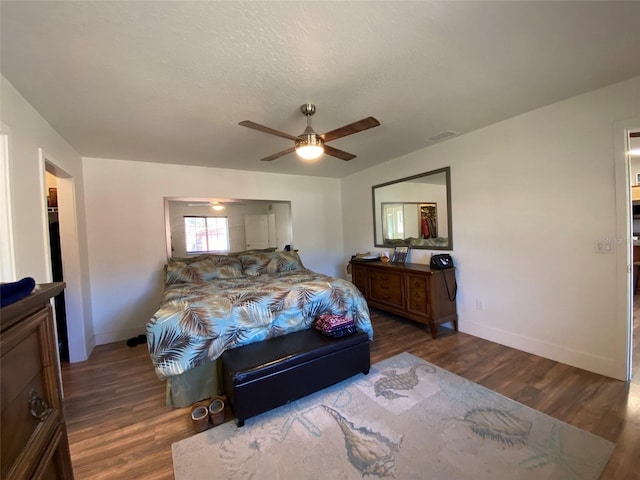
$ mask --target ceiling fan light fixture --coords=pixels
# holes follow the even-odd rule
[[[373,117],[368,117],[322,134],[315,133],[310,124],[310,118],[316,111],[314,104],[303,104],[300,108],[301,113],[307,117],[307,127],[301,135],[296,136],[267,127],[248,120],[242,121],[239,125],[273,135],[292,140],[294,145],[282,151],[261,159],[261,161],[271,161],[295,151],[300,158],[309,161],[314,161],[324,154],[346,161],[351,160],[357,156],[327,145],[325,149],[325,143],[363,131],[380,125],[379,121]]]
[[[215,201],[211,203],[211,208],[216,211],[220,211],[224,209],[225,208],[224,205],[223,205],[216,201]]]
[[[324,152],[324,142],[321,137],[313,132],[309,133],[305,131],[302,135],[298,136],[295,142],[295,149],[298,156],[306,160],[314,160],[320,157]]]

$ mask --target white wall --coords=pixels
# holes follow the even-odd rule
[[[345,253],[373,250],[373,223],[370,200],[372,185],[447,166],[451,167],[454,260],[457,264],[459,329],[470,334],[613,377],[624,379],[627,324],[616,289],[621,277],[627,275],[625,266],[629,238],[616,238],[616,195],[626,195],[625,191],[616,191],[614,141],[617,132],[614,123],[640,116],[640,82],[637,78],[545,107],[394,160],[342,180],[342,191]],[[604,239],[616,239],[614,254],[595,254],[595,242]],[[428,264],[430,252],[413,249],[409,261]]]
[[[290,201],[294,243],[306,267],[330,275],[341,275],[344,269],[344,258],[340,192],[340,180],[334,179],[296,176],[116,160],[85,158],[84,163],[87,215],[87,225],[94,325],[97,344],[113,342],[144,332],[146,323],[158,307],[162,292],[162,269],[166,261],[164,214],[163,197],[215,197]]]
[[[8,281],[30,276],[40,283],[51,282],[51,270],[45,196],[44,158],[49,164],[51,169],[67,177],[59,185],[61,244],[65,267],[64,276],[67,285],[65,295],[71,361],[85,360],[93,347],[93,338],[89,290],[89,274],[87,257],[81,159],[77,152],[58,134],[2,75],[0,88],[2,108],[2,132],[8,136],[9,180],[15,268],[15,279],[2,279]]]

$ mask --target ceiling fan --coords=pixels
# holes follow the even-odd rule
[[[308,160],[313,160],[318,158],[323,153],[347,161],[356,157],[356,155],[337,149],[325,144],[328,142],[372,128],[380,125],[379,121],[373,117],[368,117],[328,132],[323,134],[319,134],[315,133],[310,124],[310,117],[315,114],[316,108],[314,104],[304,104],[300,106],[301,113],[307,117],[307,126],[305,130],[301,135],[295,136],[264,126],[248,120],[240,122],[239,125],[270,134],[282,137],[294,141],[294,146],[282,151],[261,159],[263,161],[271,161],[295,151],[302,158]]]

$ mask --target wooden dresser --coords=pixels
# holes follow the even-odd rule
[[[450,269],[441,271],[437,270],[432,271],[429,266],[420,264],[411,264],[385,263],[377,261],[369,262],[351,261],[352,281],[363,294],[369,305],[428,325],[435,340],[438,325],[451,322],[455,330],[458,331],[457,315],[455,297],[455,269]]]
[[[72,479],[73,475],[63,411],[53,316],[49,299],[61,293],[65,286],[63,282],[38,285],[31,295],[0,310],[0,379],[1,383],[0,426],[0,477],[7,480],[46,479]]]

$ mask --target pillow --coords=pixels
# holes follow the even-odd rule
[[[278,251],[269,253],[259,253],[244,255],[240,257],[244,274],[248,276],[255,276],[265,274],[269,274],[294,271],[301,271],[305,269],[297,253],[293,251],[289,252]]]
[[[230,256],[239,257],[243,255],[248,255],[258,253],[269,253],[277,251],[277,247],[268,247],[270,248],[258,249],[254,249],[238,252],[230,252],[228,255]]]
[[[165,285],[184,283],[203,283],[215,279],[223,279],[243,277],[241,261],[237,258],[218,255],[209,255],[197,261],[189,263],[172,260],[165,267]]]
[[[193,263],[191,266],[197,270],[203,281],[208,281],[214,279],[218,279],[239,278],[244,276],[242,269],[242,265],[239,258],[224,256],[210,256],[210,257],[201,261]]]
[[[171,257],[168,262],[180,262],[188,265],[195,262],[201,261],[213,256],[222,256],[215,254],[201,254],[187,257]]]
[[[179,284],[184,283],[202,283],[202,280],[196,270],[191,267],[191,265],[183,262],[175,261],[171,261],[164,266],[165,280],[165,285]]]

